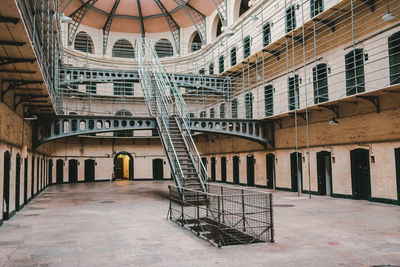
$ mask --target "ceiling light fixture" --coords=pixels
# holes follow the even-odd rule
[[[38,119],[36,115],[32,114],[32,112],[30,111],[26,113],[25,113],[23,117],[23,119],[29,121],[36,120]]]
[[[385,14],[383,15],[382,20],[386,22],[393,20],[395,17],[396,16],[392,14],[389,9],[389,4],[388,0],[387,1],[387,10]]]

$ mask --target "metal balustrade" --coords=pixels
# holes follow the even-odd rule
[[[37,131],[35,136],[34,143],[35,147],[47,142],[62,138],[83,135],[122,131],[131,130],[155,130],[157,123],[155,117],[129,117],[107,116],[89,116],[67,115],[62,115],[55,118],[48,118],[38,121],[36,127]],[[269,144],[265,134],[264,128],[260,121],[254,120],[203,119],[191,118],[187,128],[192,132],[199,132],[223,134],[244,138],[266,145]]]

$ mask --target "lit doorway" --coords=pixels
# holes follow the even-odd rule
[[[114,169],[115,179],[126,179],[133,180],[133,158],[131,154],[127,152],[120,152],[115,155],[114,160]]]

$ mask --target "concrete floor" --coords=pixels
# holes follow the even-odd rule
[[[283,192],[274,192],[274,203],[295,205],[291,207],[275,207],[276,243],[272,244],[263,243],[246,246],[233,246],[220,249],[188,232],[173,222],[165,220],[168,206],[167,193],[168,182],[155,182],[151,181],[137,182],[121,181],[113,183],[108,182],[51,186],[9,221],[0,228],[0,265],[11,266],[169,266],[299,266],[357,266],[400,265],[400,207],[361,201],[314,196],[311,200],[305,196],[298,198],[295,193]]]

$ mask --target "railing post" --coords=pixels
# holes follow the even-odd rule
[[[242,203],[242,215],[243,227],[243,231],[246,232],[246,224],[245,211],[244,196],[244,191],[242,188],[242,195],[241,193]]]
[[[270,213],[270,228],[271,242],[274,243],[274,232],[273,215],[273,205],[272,194],[270,194],[269,197]]]
[[[224,199],[223,188],[221,185],[220,190],[221,188],[221,192],[222,202],[221,200],[222,208],[222,222],[225,223],[225,219],[224,208]]]
[[[218,212],[218,221],[217,236],[216,240],[219,248],[220,247],[222,246],[221,239],[221,218],[220,201],[220,196],[217,196]]]
[[[197,206],[196,209],[197,207],[197,220],[198,224],[197,231],[197,235],[201,235],[200,234],[199,230],[200,231],[199,227],[200,229],[199,225],[200,227],[200,216],[199,201],[199,192],[195,193],[197,194],[196,198],[197,198],[196,202]]]

